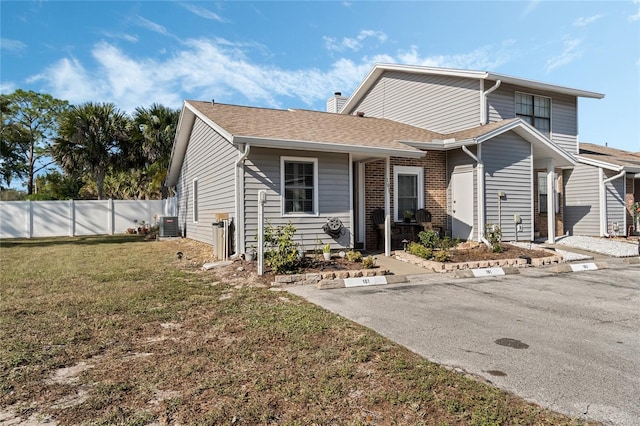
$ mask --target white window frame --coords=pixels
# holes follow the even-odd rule
[[[538,214],[542,214],[544,215],[548,214],[547,207],[547,202],[542,203],[540,199],[540,195],[549,195],[546,194],[547,188],[547,172],[539,171],[537,174],[537,182],[538,186],[537,190],[538,204]],[[559,201],[558,181],[558,177],[557,173],[554,173],[554,183],[555,203],[555,213],[558,214],[559,212]],[[541,208],[544,204],[545,212],[541,211]],[[545,192],[544,194],[541,191],[542,188]],[[540,183],[543,179],[543,184]]]
[[[193,223],[198,223],[198,218],[199,220],[198,213],[198,178],[194,178],[192,181],[192,219]]]
[[[424,208],[424,168],[420,167],[404,166],[394,166],[394,173],[393,177],[394,181],[394,217],[396,222],[403,222],[403,212],[398,211],[398,175],[417,175],[417,193],[418,191],[417,209]]]
[[[281,215],[284,217],[319,217],[318,195],[319,191],[318,178],[318,159],[313,157],[302,157],[282,156],[280,158],[281,202]],[[285,212],[285,206],[286,202],[285,195],[285,164],[290,162],[299,163],[313,163],[313,190],[312,211],[311,213],[301,212]]]
[[[548,135],[543,131],[535,127],[534,123],[529,124],[541,133],[550,138],[552,134],[553,100],[550,96],[544,96],[532,93],[525,92],[519,91],[514,92],[514,111],[515,117],[519,117],[521,115],[525,115],[517,113],[517,104],[516,99],[518,94],[522,95],[531,96],[533,101],[533,105],[532,108],[535,108],[535,97],[549,99],[549,130]],[[545,118],[547,117],[536,116],[534,112],[530,117],[532,117],[535,123],[535,117],[541,118]]]

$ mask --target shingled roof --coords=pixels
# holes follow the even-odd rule
[[[640,171],[640,153],[637,153],[599,145],[581,142],[579,148],[579,158],[601,162],[624,168],[636,172]]]
[[[241,106],[198,101],[186,101],[192,106],[225,131],[234,139],[253,138],[264,140],[290,141],[323,143],[347,146],[392,149],[403,151],[420,151],[398,141],[430,142],[434,139],[442,139],[443,135],[413,126],[379,118],[356,116],[297,109],[284,110]]]

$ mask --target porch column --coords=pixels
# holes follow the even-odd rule
[[[548,232],[547,230],[548,238],[546,242],[551,244],[555,243],[556,232],[555,227],[555,201],[556,197],[555,190],[555,181],[554,164],[552,160],[549,160],[547,164],[547,217],[548,225],[547,223]]]
[[[385,256],[390,256],[391,248],[391,234],[390,201],[390,157],[385,157],[385,173],[384,186],[385,208],[385,233],[384,240]]]

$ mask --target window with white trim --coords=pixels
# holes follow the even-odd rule
[[[316,158],[296,157],[281,157],[281,177],[282,215],[318,215],[318,162]]]
[[[545,214],[548,212],[548,208],[547,204],[548,200],[547,181],[547,172],[538,172],[537,181],[538,179],[538,212],[541,214]],[[559,214],[559,194],[557,191],[553,191],[556,193],[555,208],[555,212]],[[558,187],[557,186],[557,174],[554,173],[554,188]]]
[[[424,169],[420,167],[394,166],[394,195],[395,217],[395,221],[403,221],[405,212],[408,211],[412,212],[412,217],[415,217],[416,210],[423,208],[424,202]]]
[[[199,179],[195,178],[192,183],[192,204],[193,222],[197,223],[198,221],[198,180]]]
[[[521,118],[530,124],[546,136],[550,136],[551,122],[551,98],[517,92],[515,94],[516,116]]]

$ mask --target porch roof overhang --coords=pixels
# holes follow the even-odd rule
[[[512,131],[532,145],[534,161],[540,159],[548,159],[553,160],[555,166],[561,168],[570,168],[576,165],[577,163],[573,156],[561,148],[541,133],[520,118],[516,118],[486,125],[460,132],[449,134],[443,140],[435,139],[428,143],[408,141],[399,141],[403,143],[417,148],[429,150],[450,150],[472,145],[479,145],[500,135],[507,132]]]
[[[578,162],[584,164],[590,165],[596,167],[605,169],[616,172],[626,171],[628,173],[634,175],[634,178],[640,178],[640,166],[634,166],[614,164],[608,162],[585,157],[578,154],[574,156]]]

